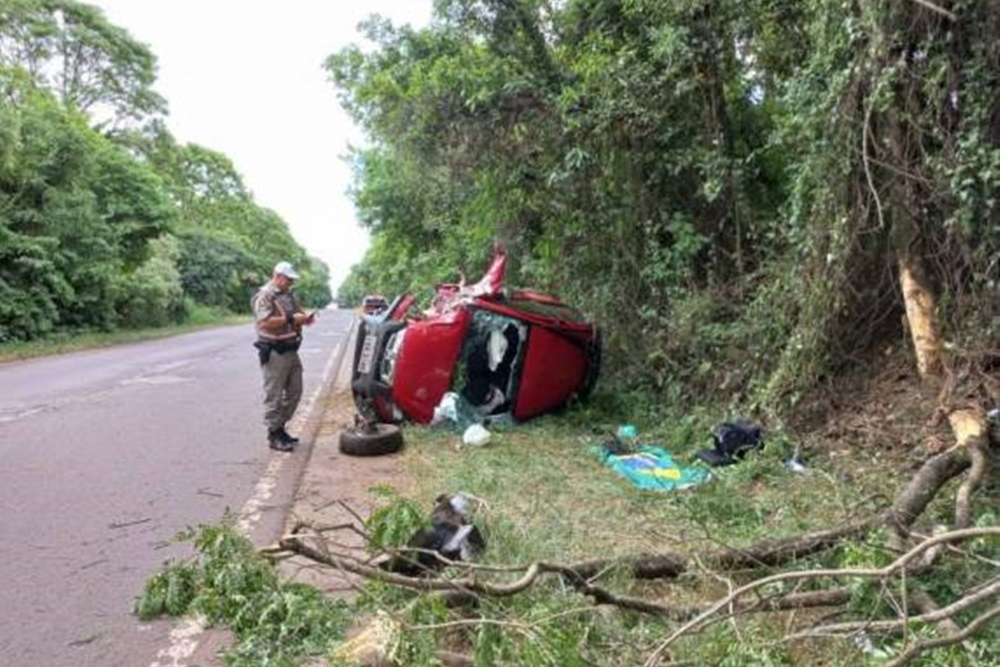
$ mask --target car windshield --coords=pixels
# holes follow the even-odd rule
[[[511,400],[516,394],[522,348],[527,334],[527,326],[517,319],[480,309],[475,309],[464,341],[454,388],[460,393],[465,400],[485,414],[497,414],[511,409]]]

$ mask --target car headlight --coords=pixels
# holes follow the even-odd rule
[[[385,352],[379,370],[379,379],[387,385],[391,385],[395,369],[395,365],[405,337],[406,330],[405,328],[393,333],[386,343]]]

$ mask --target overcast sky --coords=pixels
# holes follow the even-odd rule
[[[345,278],[351,265],[360,260],[367,245],[366,233],[357,225],[352,205],[345,193],[350,183],[350,170],[343,160],[349,143],[360,144],[361,134],[340,107],[322,64],[328,55],[351,43],[362,43],[356,24],[373,12],[392,18],[395,24],[425,25],[429,20],[433,0],[286,0],[280,3],[251,0],[83,0],[102,8],[111,22],[128,30],[133,37],[150,46],[160,65],[156,90],[169,101],[168,127],[180,143],[194,142],[230,156],[258,203],[274,210],[288,223],[297,241],[329,265],[334,288]]]

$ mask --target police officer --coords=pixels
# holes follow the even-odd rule
[[[255,317],[257,340],[254,345],[258,349],[263,373],[264,395],[264,419],[268,432],[268,442],[271,449],[284,452],[291,451],[299,441],[284,429],[294,413],[302,395],[302,365],[297,351],[302,341],[302,326],[314,323],[315,313],[306,313],[290,288],[299,277],[291,263],[282,261],[275,265],[271,280],[258,290],[251,302]]]

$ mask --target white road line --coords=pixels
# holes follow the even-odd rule
[[[184,667],[186,660],[191,657],[197,647],[199,637],[204,631],[205,627],[202,618],[183,619],[170,633],[170,645],[166,648],[159,651],[156,659],[149,667]],[[166,662],[161,662],[162,658]]]
[[[120,384],[126,386],[136,384],[163,385],[191,382],[194,378],[172,375],[143,375],[120,381]]]
[[[300,431],[307,421],[312,413],[315,403],[330,379],[334,370],[334,366],[339,355],[340,348],[345,343],[341,342],[337,344],[323,369],[320,382],[307,400],[304,406],[300,406],[297,410],[291,421],[293,430]]]
[[[262,516],[262,509],[271,496],[277,485],[277,478],[287,459],[286,456],[274,455],[269,463],[264,473],[258,481],[250,497],[238,514],[237,529],[245,535],[249,535]]]
[[[150,667],[186,667],[187,661],[194,653],[197,648],[200,637],[206,628],[202,617],[183,619],[170,633],[169,644],[166,648],[160,650]],[[278,476],[289,457],[283,454],[273,454],[266,470],[255,486],[253,492],[238,514],[237,529],[248,536],[262,517],[262,509],[270,498],[277,485]],[[312,413],[315,404],[332,375],[343,341],[335,347],[324,368],[319,383],[305,403],[298,408],[291,422],[293,430],[300,431]]]
[[[43,406],[41,407],[29,408],[13,414],[4,415],[0,415],[0,423],[4,423],[11,422],[40,413],[46,410],[48,406]]]

